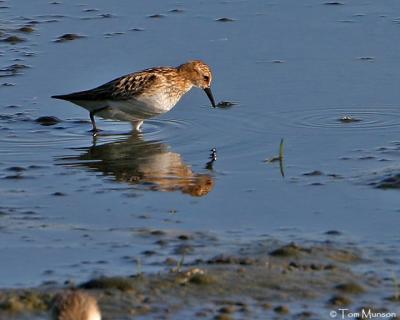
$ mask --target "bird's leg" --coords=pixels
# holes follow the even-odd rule
[[[94,117],[94,112],[90,112],[90,119],[92,124],[92,128],[91,133],[92,131],[94,135],[97,131],[98,133],[98,130],[96,126],[96,123]]]
[[[104,110],[108,108],[108,106],[102,108],[100,108],[96,110],[90,112],[90,119],[92,124],[92,128],[91,133],[92,131],[94,135],[95,134],[99,131],[101,131],[96,127],[96,123],[94,117],[95,114]]]
[[[140,128],[142,126],[143,122],[143,120],[138,120],[130,122],[132,123],[133,129],[134,131],[139,132],[141,131]]]

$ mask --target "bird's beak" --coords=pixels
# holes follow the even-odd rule
[[[212,105],[212,107],[214,107],[215,109],[216,106],[214,98],[210,88],[208,87],[204,89],[204,90],[208,97]]]

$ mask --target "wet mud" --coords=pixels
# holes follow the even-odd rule
[[[373,272],[373,262],[366,257],[360,248],[353,245],[344,245],[332,242],[302,245],[295,243],[280,243],[274,239],[268,241],[255,241],[207,259],[199,259],[189,262],[165,263],[166,271],[155,274],[136,273],[129,276],[104,276],[81,283],[63,285],[47,284],[37,288],[12,290],[4,289],[0,291],[0,315],[14,319],[21,319],[28,315],[39,318],[45,316],[55,295],[66,290],[85,290],[97,299],[104,319],[125,319],[129,316],[142,319],[167,318],[179,319],[183,318],[220,319],[263,319],[280,315],[286,315],[294,319],[324,319],[333,310],[345,307],[350,310],[377,310],[388,313],[398,309],[394,297],[399,289],[395,279],[386,279]]]

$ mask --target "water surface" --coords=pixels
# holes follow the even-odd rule
[[[38,285],[44,281],[84,280],[94,274],[130,274],[139,260],[145,271],[159,270],[156,262],[175,252],[157,248],[157,257],[142,255],[145,250],[155,250],[154,238],[145,236],[150,230],[168,230],[173,238],[182,233],[200,232],[207,236],[203,247],[196,250],[193,256],[215,252],[219,247],[267,234],[286,238],[323,240],[325,230],[340,230],[345,240],[381,246],[388,250],[398,245],[398,190],[379,190],[369,184],[385,174],[398,172],[400,117],[398,17],[400,5],[397,1],[375,2],[359,0],[339,5],[326,5],[321,1],[219,1],[206,4],[202,1],[85,1],[51,2],[2,1],[0,28],[5,35],[16,35],[26,40],[18,43],[0,42],[0,198],[0,264],[0,286],[5,287]],[[230,108],[211,108],[203,91],[194,89],[168,114],[145,123],[141,134],[130,136],[130,124],[98,120],[98,125],[104,130],[95,140],[91,135],[87,111],[66,102],[53,100],[49,96],[91,88],[123,74],[157,65],[178,65],[190,59],[202,59],[212,66],[214,73],[213,92],[217,99],[238,102]],[[277,155],[281,137],[284,141],[284,179],[277,164],[263,161]],[[55,116],[63,121],[53,126],[42,126],[33,120],[40,116]],[[70,33],[84,36],[72,41],[57,42],[58,37]],[[217,149],[217,161],[209,164],[211,148]],[[361,121],[346,123],[338,120],[349,115]],[[16,30],[25,25],[32,26],[34,32],[26,33]],[[210,246],[209,237],[220,240]],[[216,21],[227,17],[234,21]]]

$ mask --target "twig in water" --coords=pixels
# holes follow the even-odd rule
[[[142,275],[142,263],[140,257],[137,257],[136,260],[136,272],[138,276]]]
[[[281,176],[284,177],[284,168],[283,164],[284,154],[284,139],[282,138],[280,142],[279,153],[279,155],[268,159],[265,159],[264,162],[271,163],[278,161],[279,161],[280,169]]]

